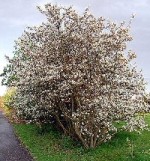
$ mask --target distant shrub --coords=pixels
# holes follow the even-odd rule
[[[2,110],[3,106],[3,99],[0,95],[0,110]]]
[[[4,95],[4,96],[1,97],[2,101],[2,110],[5,115],[6,116],[8,117],[10,121],[16,122],[16,114],[14,106],[14,98],[16,89],[13,87],[9,87],[11,88],[8,88]]]
[[[3,97],[4,108],[10,109],[14,107],[13,106],[14,101],[13,101],[16,89],[14,88],[8,88],[6,92]]]

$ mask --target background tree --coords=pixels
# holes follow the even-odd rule
[[[15,106],[19,115],[30,122],[35,122],[41,124],[49,122],[62,129],[64,133],[78,140],[87,148],[94,147],[110,139],[113,134],[117,132],[114,122],[121,120],[125,122],[124,128],[131,131],[146,128],[143,117],[136,114],[146,111],[146,104],[143,97],[145,93],[145,84],[142,74],[138,72],[131,62],[137,55],[131,51],[127,51],[127,42],[133,40],[129,33],[130,25],[125,25],[125,23],[117,24],[106,20],[102,17],[96,18],[86,9],[83,15],[79,15],[72,7],[66,8],[56,5],[46,4],[44,9],[38,7],[42,14],[46,14],[47,22],[43,23],[39,26],[29,27],[18,40],[16,43],[15,52],[20,53],[11,60],[11,65],[17,79],[14,79],[10,84],[16,87]]]
[[[17,52],[15,53],[14,54],[14,55],[12,59],[11,59],[7,56],[5,56],[7,61],[8,61],[8,63],[4,68],[2,73],[0,73],[0,77],[2,77],[2,79],[1,84],[7,86],[8,87],[12,85],[11,82],[12,84],[13,80],[17,80],[16,75],[14,72],[13,67],[11,63],[11,60],[16,59],[14,58],[18,56]]]

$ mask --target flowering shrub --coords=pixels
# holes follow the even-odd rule
[[[13,67],[13,71],[16,77],[11,83],[11,85],[17,87],[14,107],[16,107],[19,115],[31,122],[35,122],[41,124],[47,122],[51,122],[56,126],[61,128],[65,134],[69,135],[80,141],[86,148],[92,148],[110,139],[113,134],[117,132],[114,122],[123,120],[126,124],[124,128],[131,131],[137,129],[143,128],[146,126],[142,117],[137,117],[137,113],[146,112],[146,104],[143,97],[145,93],[145,85],[142,74],[136,70],[136,67],[132,66],[131,62],[136,56],[135,52],[127,51],[126,44],[133,39],[129,34],[130,24],[126,25],[125,23],[117,24],[106,20],[102,17],[96,18],[86,9],[83,15],[79,15],[72,7],[66,8],[56,5],[46,4],[44,9],[38,7],[41,13],[46,15],[48,21],[37,27],[29,27],[18,40],[15,47],[18,55],[9,61]]]

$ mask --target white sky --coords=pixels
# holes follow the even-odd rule
[[[128,21],[132,14],[132,13],[136,13],[136,17],[133,22],[131,31],[134,39],[129,45],[129,48],[136,52],[138,57],[136,61],[139,69],[142,69],[146,81],[150,84],[150,71],[149,67],[150,57],[149,50],[150,52],[150,0],[92,0],[10,0],[0,0],[0,73],[6,64],[6,61],[3,55],[7,55],[11,56],[12,54],[14,42],[22,33],[26,26],[36,25],[41,23],[44,19],[43,15],[40,14],[36,8],[37,5],[42,5],[48,2],[52,2],[54,4],[67,5],[73,5],[75,9],[82,13],[86,7],[90,7],[92,13],[96,16],[103,16],[112,20],[119,22],[126,20]],[[0,95],[3,95],[7,87],[0,86]],[[150,85],[147,86],[147,91],[150,91]]]

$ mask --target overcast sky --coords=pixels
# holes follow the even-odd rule
[[[137,15],[136,16],[132,24],[131,33],[133,37],[133,41],[129,45],[129,49],[134,50],[137,54],[137,61],[138,69],[142,69],[146,81],[150,84],[150,53],[149,54],[150,48],[150,0],[91,0],[0,0],[0,73],[6,64],[4,55],[12,56],[14,42],[22,33],[27,26],[31,26],[40,24],[46,18],[42,16],[36,8],[37,5],[42,5],[49,2],[56,4],[56,3],[64,6],[68,6],[72,5],[79,13],[83,12],[85,8],[89,6],[92,13],[96,16],[103,16],[112,20],[116,22],[120,22],[124,20],[128,21],[133,13]],[[0,96],[5,92],[5,87],[0,86]],[[150,85],[148,85],[146,90],[150,92]]]

